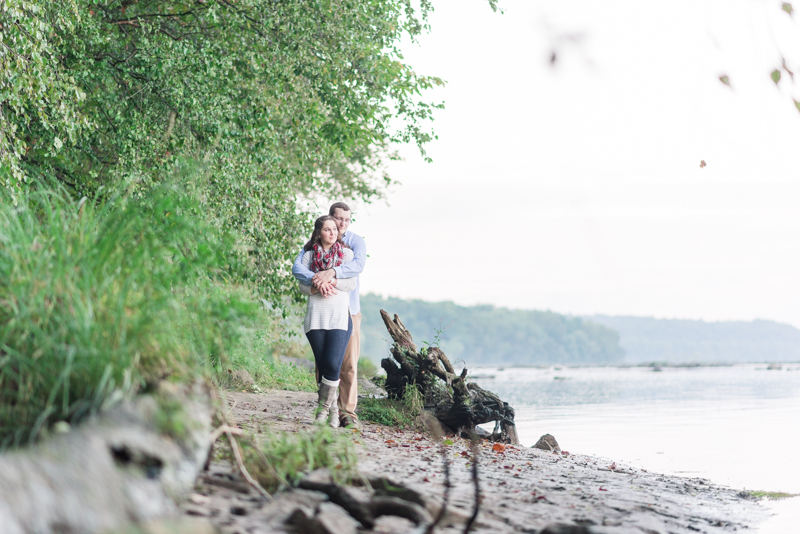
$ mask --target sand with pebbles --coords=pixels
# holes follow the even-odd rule
[[[479,452],[481,506],[474,532],[537,532],[554,523],[575,525],[574,532],[580,531],[613,534],[677,534],[742,532],[755,529],[767,516],[767,510],[758,503],[739,496],[735,490],[715,485],[706,480],[662,475],[574,451],[555,453],[530,448],[506,446],[502,451],[485,442]],[[362,431],[343,430],[359,442],[359,471],[367,477],[382,476],[410,488],[427,500],[429,510],[435,511],[445,491],[442,458],[438,447],[426,434],[364,423]],[[228,466],[215,464],[210,475],[202,479],[184,510],[187,514],[206,517],[223,533],[289,531],[281,522],[286,519],[287,508],[264,502],[253,492],[249,492]],[[265,394],[230,393],[227,398],[231,419],[243,427],[264,432],[303,432],[311,430],[310,417],[317,395],[309,393],[273,391]],[[469,440],[454,439],[447,448],[453,486],[446,520],[436,528],[438,532],[462,532],[464,523],[471,514],[475,503],[471,469],[472,457]],[[406,519],[387,516],[378,519],[372,532],[392,533],[409,532],[414,525]],[[308,499],[311,492],[301,492],[291,498]],[[362,525],[352,523],[359,531],[366,532]],[[356,490],[368,498],[367,490]],[[215,479],[230,481],[220,485]]]

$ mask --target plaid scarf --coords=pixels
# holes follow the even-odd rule
[[[343,261],[344,251],[342,246],[339,242],[335,242],[331,247],[327,253],[319,244],[315,244],[313,250],[313,259],[311,267],[314,272],[318,272],[342,265]]]

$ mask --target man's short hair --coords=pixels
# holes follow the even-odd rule
[[[343,202],[336,202],[330,206],[329,213],[329,215],[334,216],[336,208],[337,209],[341,209],[345,211],[351,211],[350,207],[345,203]]]

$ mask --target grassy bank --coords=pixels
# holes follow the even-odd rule
[[[73,424],[92,413],[161,379],[176,380],[212,375],[223,368],[232,348],[258,320],[259,306],[248,289],[227,283],[227,273],[238,267],[222,254],[232,246],[225,235],[204,224],[190,198],[177,190],[164,187],[143,198],[110,197],[100,202],[84,198],[77,201],[62,191],[35,191],[18,198],[16,205],[4,194],[0,211],[0,442],[3,448],[32,442],[57,421]]]

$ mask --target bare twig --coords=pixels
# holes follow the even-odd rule
[[[212,444],[216,442],[223,433],[230,432],[237,436],[242,436],[244,432],[241,428],[231,427],[227,425],[223,424],[211,433],[210,440]]]
[[[472,478],[474,486],[474,508],[473,513],[466,525],[464,530],[464,534],[468,534],[478,516],[480,508],[481,497],[479,479],[479,464],[478,460],[480,451],[479,439],[474,430],[471,433],[472,466]]]
[[[122,26],[123,25],[128,25],[136,27],[141,27],[137,20],[123,20],[123,21],[119,21],[109,22],[111,23],[109,24]]]
[[[233,434],[243,435],[242,429],[230,426],[223,410],[220,406],[218,410],[218,416],[223,424],[212,433],[212,437],[219,431],[218,437],[223,433],[227,435],[238,469],[249,485],[256,489],[265,499],[272,500],[272,496],[253,478],[245,467],[240,448]]]
[[[229,428],[227,426],[225,432],[227,434],[237,465],[241,473],[249,484],[253,487],[264,497],[268,500],[272,500],[272,496],[250,475],[246,468],[237,442]]]

